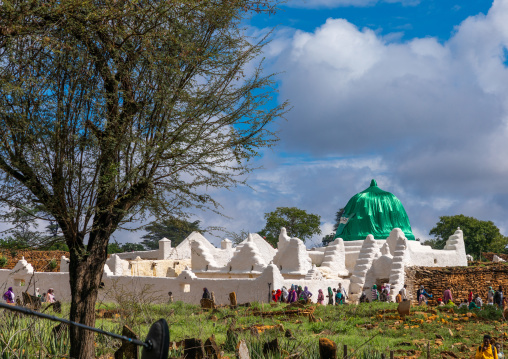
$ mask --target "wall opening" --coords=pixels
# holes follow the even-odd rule
[[[435,257],[434,262],[434,264],[437,264],[437,259]]]
[[[14,279],[14,286],[25,286],[25,280],[23,279]]]
[[[184,294],[185,293],[189,293],[190,291],[190,284],[180,284],[181,288]]]

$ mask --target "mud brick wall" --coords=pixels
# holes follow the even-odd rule
[[[40,251],[22,250],[0,249],[0,257],[6,257],[8,261],[6,265],[0,269],[12,269],[23,256],[28,263],[29,263],[33,266],[35,271],[42,272],[59,272],[60,268],[60,261],[62,256],[69,258],[69,253],[64,251]],[[48,263],[53,259],[57,262],[57,267],[52,270],[50,269]]]
[[[433,294],[433,298],[428,301],[430,305],[437,305],[437,298],[442,298],[444,290],[450,285],[455,304],[468,297],[469,290],[472,289],[474,294],[479,294],[485,304],[487,301],[487,290],[490,285],[495,291],[499,285],[503,285],[503,292],[505,296],[508,295],[508,264],[500,263],[482,263],[482,264],[465,267],[412,267],[406,268],[406,276],[405,285],[407,283],[411,299],[414,303],[417,301],[416,294],[420,285],[424,285],[428,293]]]

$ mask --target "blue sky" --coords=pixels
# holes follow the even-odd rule
[[[264,53],[266,73],[277,73],[278,101],[288,99],[293,107],[286,120],[278,122],[280,142],[275,149],[265,151],[256,164],[264,167],[251,175],[248,181],[252,188],[241,187],[232,191],[214,190],[210,192],[223,206],[224,217],[209,213],[196,213],[195,219],[200,219],[204,227],[221,226],[233,232],[260,230],[264,225],[263,215],[279,206],[296,207],[321,215],[323,236],[331,231],[335,213],[356,193],[368,187],[374,177],[380,187],[395,194],[405,206],[416,238],[427,239],[430,230],[442,215],[462,214],[493,222],[508,235],[508,70],[506,65],[508,42],[508,0],[485,1],[413,0],[376,1],[372,0],[295,0],[288,2],[277,15],[258,14],[246,26],[253,37],[264,35],[272,27],[277,26]],[[128,234],[118,233],[118,241],[137,240],[143,233]],[[316,236],[310,243],[320,243],[320,236]]]
[[[350,4],[340,5],[340,1],[335,1],[336,6],[312,6],[314,1],[303,2],[290,1],[282,7],[280,11],[274,15],[268,16],[264,14],[257,15],[252,19],[251,24],[257,27],[287,26],[309,32],[320,26],[329,18],[343,18],[354,24],[359,28],[368,27],[383,36],[395,33],[401,35],[400,40],[407,40],[417,37],[435,37],[442,41],[448,40],[453,32],[455,27],[468,17],[482,13],[486,14],[493,3],[485,0],[455,1],[445,0],[399,1],[395,2],[373,1],[361,6],[355,6]],[[366,3],[360,0],[352,3]]]

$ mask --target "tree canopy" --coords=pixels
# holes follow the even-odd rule
[[[485,221],[470,217],[461,214],[452,216],[441,216],[435,227],[430,230],[429,234],[434,235],[434,239],[425,241],[424,244],[429,245],[436,249],[443,249],[448,238],[455,232],[458,227],[463,231],[466,253],[478,258],[482,252],[488,251],[497,252],[504,252],[508,242],[508,237],[503,236],[500,232],[499,228],[491,221]]]
[[[158,241],[164,238],[166,238],[172,241],[171,245],[174,247],[181,243],[185,238],[193,232],[196,231],[203,232],[199,225],[200,221],[189,222],[185,220],[172,217],[162,220],[144,227],[144,229],[149,232],[141,238],[145,239],[141,243],[148,249],[158,249],[159,247]]]
[[[69,270],[71,293],[70,319],[89,325],[95,323],[95,304],[105,262],[109,238],[122,224],[151,215],[157,219],[177,215],[192,206],[215,209],[218,205],[206,189],[215,187],[232,188],[241,183],[252,168],[251,159],[259,155],[261,149],[274,145],[277,139],[271,128],[272,122],[283,114],[286,104],[275,105],[272,100],[273,78],[254,65],[266,41],[253,42],[242,31],[242,19],[266,3],[252,0],[214,1],[179,0],[175,1],[140,1],[118,0],[92,1],[74,0],[50,1],[4,0],[0,3],[0,205],[7,210],[31,206],[35,203],[43,207],[49,220],[56,220],[70,252]],[[70,327],[70,357],[82,359],[94,357],[93,333],[74,327]]]
[[[277,207],[275,211],[265,213],[264,217],[266,221],[265,227],[258,233],[263,236],[264,236],[266,240],[272,244],[276,244],[277,242],[281,227],[285,227],[289,236],[298,238],[304,241],[310,238],[314,235],[321,233],[320,224],[320,216],[315,214],[310,214],[303,210],[293,207]]]

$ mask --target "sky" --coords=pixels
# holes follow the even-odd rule
[[[249,187],[239,187],[229,191],[215,189],[209,192],[222,204],[223,217],[210,212],[196,212],[193,219],[199,219],[204,227],[220,226],[232,232],[257,232],[265,226],[264,214],[280,206],[296,207],[321,216],[322,234],[308,241],[308,246],[320,243],[321,237],[331,232],[336,211],[344,206],[352,196],[368,187],[372,178],[376,179],[379,187],[396,195],[404,205],[415,236],[423,240],[431,238],[428,233],[441,216],[461,214],[495,222],[503,234],[508,235],[508,45],[508,0],[485,1],[473,0],[295,0],[286,2],[276,15],[258,14],[247,22],[247,32],[256,39],[274,28],[264,53],[266,73],[277,73],[277,103],[288,99],[293,109],[277,124],[280,140],[275,148],[264,151],[254,165],[264,167],[249,175]],[[118,232],[115,237],[119,242],[139,240],[143,233]],[[224,235],[217,231],[218,238],[209,237],[217,244]]]

